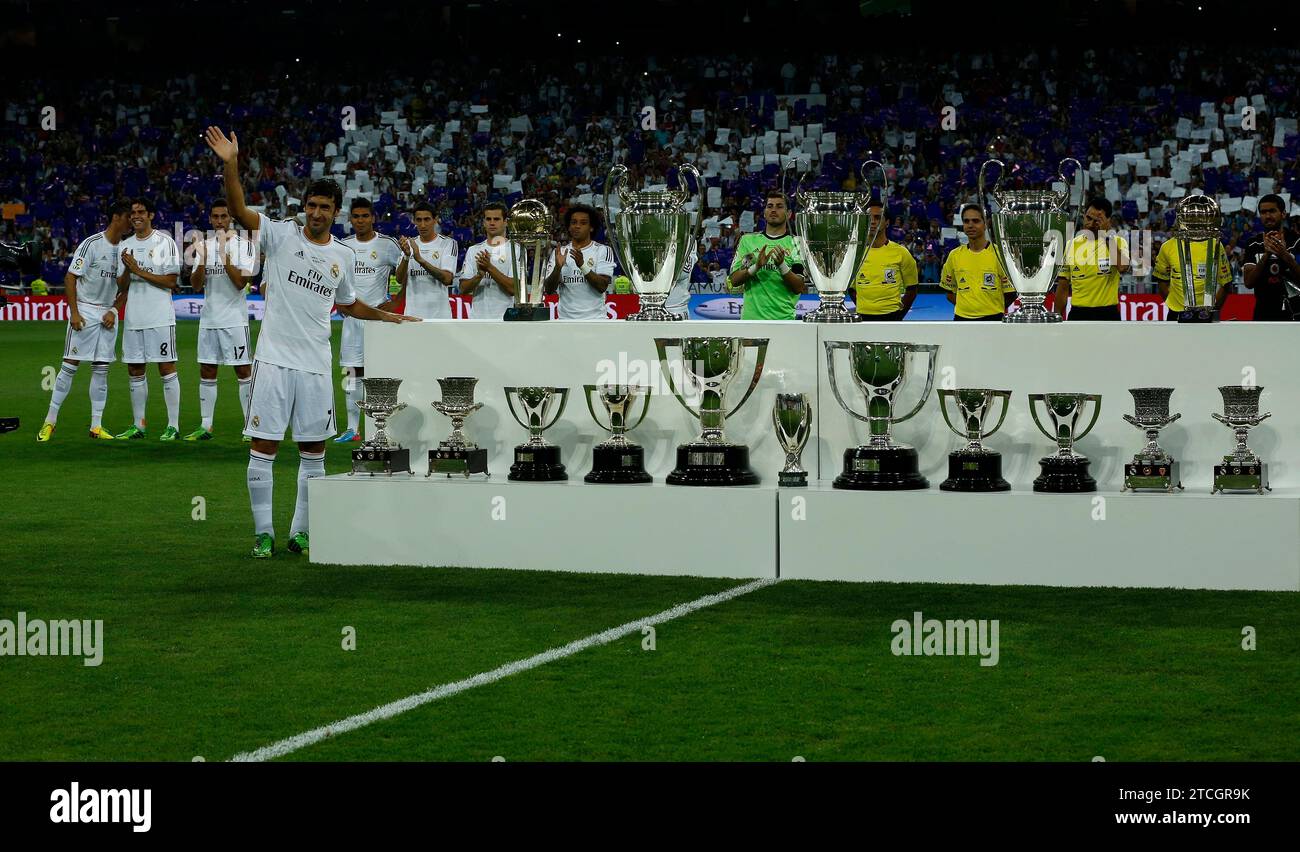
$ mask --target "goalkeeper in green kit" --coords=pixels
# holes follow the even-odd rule
[[[729,289],[733,292],[743,290],[744,296],[741,320],[792,320],[796,318],[796,307],[800,297],[806,290],[802,263],[788,227],[790,214],[786,198],[783,193],[773,190],[766,193],[764,212],[765,228],[763,232],[744,235],[739,242],[729,276]]]

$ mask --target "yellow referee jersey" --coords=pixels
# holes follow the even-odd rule
[[[1158,253],[1152,274],[1157,280],[1169,280],[1169,290],[1166,303],[1169,311],[1182,311],[1186,307],[1184,298],[1182,272],[1176,240],[1170,239],[1163,243]],[[1205,302],[1206,263],[1209,245],[1208,241],[1198,241],[1191,244],[1191,258],[1194,269],[1193,282],[1198,304]],[[1227,250],[1220,243],[1216,288],[1231,281],[1231,273],[1227,257]],[[1215,293],[1209,293],[1210,300],[1214,299]]]
[[[871,247],[858,272],[855,281],[857,314],[880,315],[901,311],[906,288],[918,285],[918,274],[916,260],[909,251],[896,242],[887,241],[885,246]]]
[[[1089,232],[1076,236],[1069,246],[1066,260],[1058,275],[1069,280],[1071,302],[1074,306],[1092,308],[1118,305],[1120,274],[1118,267],[1120,258],[1128,253],[1128,243],[1117,235],[1095,239]],[[1111,245],[1113,239],[1113,254]]]
[[[955,312],[957,316],[972,318],[1005,313],[1003,293],[1016,292],[990,245],[977,252],[971,250],[966,244],[951,250],[943,266],[940,283],[942,288],[956,293]]]

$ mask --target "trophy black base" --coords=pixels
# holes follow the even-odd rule
[[[1050,456],[1040,460],[1040,476],[1033,481],[1033,491],[1041,493],[1079,493],[1096,492],[1098,483],[1088,473],[1090,462],[1086,457],[1066,458]]]
[[[544,303],[540,304],[525,303],[513,305],[507,308],[503,317],[503,321],[550,321],[550,306]]]
[[[1122,491],[1140,491],[1172,493],[1176,490],[1183,490],[1177,460],[1164,462],[1131,462],[1124,465],[1124,485]]]
[[[633,443],[626,446],[604,447],[598,445],[593,448],[593,469],[583,478],[586,483],[623,484],[649,483],[654,479],[644,468],[644,448]]]
[[[929,480],[918,471],[918,452],[911,447],[878,448],[859,446],[846,449],[843,458],[843,471],[832,483],[835,489],[866,490],[908,490],[925,489],[929,487]]]
[[[1218,310],[1206,307],[1201,308],[1185,309],[1177,313],[1177,321],[1180,323],[1216,323],[1220,321],[1220,315]]]
[[[561,481],[569,479],[561,460],[561,448],[553,445],[535,446],[525,444],[514,447],[514,460],[507,478],[512,481]]]
[[[394,473],[413,473],[410,467],[409,448],[362,448],[352,450],[352,471],[348,474],[366,473],[372,476],[378,474],[392,475]]]
[[[1213,487],[1211,493],[1248,492],[1263,494],[1265,490],[1269,490],[1267,463],[1258,462],[1251,464],[1237,464],[1227,463],[1213,465]]]
[[[949,456],[949,475],[939,486],[942,491],[971,492],[1002,492],[1011,490],[1011,485],[1002,475],[1002,455],[996,452],[980,453],[952,452]]]
[[[694,443],[680,445],[677,449],[677,466],[666,478],[666,483],[672,485],[697,486],[733,486],[759,484],[759,476],[749,467],[749,448],[743,445]]]
[[[439,473],[445,474],[449,477],[454,474],[461,474],[466,478],[473,474],[479,473],[490,476],[487,466],[487,448],[463,449],[459,448],[440,448],[428,452],[428,470],[426,477]]]
[[[791,472],[781,471],[778,475],[778,487],[807,487],[808,481],[808,475],[807,471],[801,471]]]

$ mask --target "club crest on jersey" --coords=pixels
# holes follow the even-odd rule
[[[338,263],[332,263],[330,269],[330,274],[332,278],[338,278],[340,270]]]
[[[370,257],[371,257],[373,261],[378,259],[378,255],[377,251],[372,249],[370,253]]]
[[[260,419],[258,415],[253,415],[251,419],[251,425],[256,428],[260,426]]]

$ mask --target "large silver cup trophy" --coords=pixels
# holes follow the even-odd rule
[[[437,448],[429,451],[429,468],[426,476],[431,476],[435,473],[444,473],[449,477],[454,473],[462,473],[466,478],[475,473],[490,475],[487,468],[487,451],[466,439],[463,429],[464,423],[468,416],[482,407],[482,403],[474,403],[474,387],[479,379],[471,377],[446,377],[437,379],[441,389],[441,399],[430,404],[436,411],[449,417],[452,423],[452,432],[446,440],[440,442]]]
[[[1129,388],[1134,402],[1134,415],[1123,414],[1124,420],[1145,433],[1147,443],[1125,466],[1123,490],[1168,492],[1182,489],[1178,462],[1158,444],[1159,431],[1182,417],[1180,413],[1170,414],[1170,399],[1174,389],[1166,387]]]
[[[949,454],[949,477],[940,484],[941,491],[996,492],[1011,490],[1010,484],[1002,475],[1002,454],[984,447],[982,442],[997,432],[1004,422],[1009,406],[1011,391],[976,388],[939,389],[940,408],[945,422],[952,431],[967,441],[966,446]],[[995,403],[1001,400],[1001,412],[991,429],[986,425]],[[960,427],[953,422],[948,409],[950,399],[959,417]]]
[[[1074,451],[1074,444],[1088,434],[1096,423],[1100,414],[1101,396],[1097,394],[1077,393],[1047,393],[1043,394],[1029,394],[1030,412],[1034,422],[1043,434],[1057,443],[1057,453],[1040,459],[1040,476],[1033,481],[1033,491],[1048,493],[1071,493],[1092,492],[1097,490],[1096,481],[1089,474],[1090,459]],[[1052,426],[1051,431],[1045,427],[1038,413],[1038,406],[1043,407],[1045,416]],[[1079,425],[1086,417],[1090,405],[1092,416],[1086,427],[1080,430]]]
[[[379,377],[361,379],[365,392],[365,398],[356,402],[357,407],[372,419],[374,426],[372,435],[360,447],[352,451],[352,473],[382,473],[390,475],[395,472],[411,472],[409,460],[409,449],[390,443],[386,431],[387,420],[393,414],[405,408],[406,404],[398,401],[397,395],[402,379]]]
[[[774,402],[772,417],[778,440],[785,453],[785,463],[778,475],[778,485],[785,487],[802,487],[807,485],[808,474],[801,464],[801,454],[810,438],[813,409],[809,396],[804,393],[778,393]]]
[[[548,208],[538,199],[522,199],[511,207],[506,225],[506,238],[522,247],[523,262],[521,267],[519,254],[511,249],[511,274],[517,285],[514,305],[507,308],[503,319],[509,321],[544,321],[550,319],[550,307],[545,303],[542,271],[551,242],[552,221]]]
[[[654,338],[659,359],[671,391],[682,406],[701,423],[702,433],[695,441],[677,446],[677,465],[665,480],[671,485],[750,485],[759,483],[759,476],[749,467],[749,447],[727,441],[723,432],[724,421],[741,408],[755,390],[762,375],[769,339],[762,338],[717,337],[688,337],[684,338]],[[746,351],[753,349],[756,354],[752,374],[739,401],[729,408],[726,399],[729,387],[742,373]],[[669,348],[680,348],[680,370],[686,381],[686,387],[679,388],[670,361]]]
[[[900,490],[929,488],[928,479],[920,473],[917,451],[911,446],[893,442],[892,425],[906,421],[917,414],[929,398],[936,372],[939,345],[891,342],[824,341],[829,381],[836,400],[849,415],[868,424],[869,434],[868,444],[845,449],[843,460],[843,471],[833,482],[834,488],[864,490]],[[902,416],[896,414],[897,398],[909,375],[911,355],[924,355],[927,359],[925,385],[920,398],[912,409]],[[858,413],[844,398],[839,387],[835,355],[837,351],[846,351],[851,378],[866,400],[866,414]]]
[[[804,172],[796,188],[797,211],[794,217],[793,237],[801,259],[819,295],[820,306],[803,316],[804,321],[831,323],[856,321],[856,314],[845,306],[844,299],[885,222],[880,216],[874,227],[868,206],[872,199],[870,188],[865,192],[821,191],[803,191]],[[882,175],[882,203],[888,196],[888,178],[883,165],[875,160],[868,160],[859,168],[863,183],[868,185],[867,168],[874,165]]]
[[[1053,289],[1067,250],[1067,226],[1075,217],[1070,211],[1071,184],[1063,175],[1066,163],[1073,163],[1077,174],[1081,166],[1077,160],[1067,157],[1058,164],[1058,176],[1066,185],[1065,190],[997,190],[1007,167],[1001,160],[992,158],[982,164],[978,173],[978,190],[980,202],[987,212],[990,245],[1018,293],[1021,310],[1006,315],[1003,321],[1019,323],[1049,323],[1061,321],[1061,316],[1045,307],[1045,299]],[[985,172],[992,163],[1000,167],[996,181],[986,191]],[[992,210],[986,201],[987,195],[997,202],[997,211]]]
[[[613,167],[606,179],[604,205],[608,216],[610,209],[610,189],[614,188],[620,204],[617,214],[610,215],[610,241],[639,301],[639,310],[629,315],[627,320],[644,321],[674,321],[682,318],[667,311],[664,307],[673,286],[693,247],[699,244],[705,212],[705,188],[698,171],[693,165],[683,164],[677,169],[677,189],[662,191],[632,191],[628,185],[626,165],[618,164]],[[699,207],[693,214],[684,208],[692,196],[684,175],[694,177],[699,193]]]
[[[528,431],[529,437],[525,443],[515,447],[513,463],[507,478],[516,481],[554,481],[567,480],[567,473],[561,461],[561,448],[546,441],[542,433],[553,426],[562,414],[568,399],[568,387],[505,387],[504,391],[509,409],[516,421]]]
[[[644,386],[603,384],[598,386],[590,384],[584,386],[587,405],[593,419],[603,429],[611,433],[611,437],[593,447],[593,468],[584,478],[585,482],[596,483],[625,484],[651,482],[653,477],[644,468],[644,448],[628,439],[625,434],[640,424],[647,415],[652,389]],[[593,395],[598,396],[607,418],[603,421],[592,402]],[[636,413],[638,399],[641,403],[639,417]]]
[[[1197,323],[1218,322],[1219,314],[1215,307],[1215,299],[1219,283],[1218,279],[1219,265],[1223,257],[1220,236],[1222,216],[1216,199],[1203,195],[1189,195],[1180,200],[1177,206],[1174,226],[1171,237],[1175,242],[1183,291],[1183,309],[1177,316],[1178,322]],[[1206,242],[1206,254],[1203,274],[1198,276],[1193,253],[1195,244]],[[1204,283],[1201,293],[1197,292],[1196,281],[1199,276]]]
[[[1247,445],[1248,432],[1270,416],[1272,412],[1260,414],[1259,407],[1262,386],[1245,387],[1237,385],[1219,387],[1224,406],[1224,414],[1212,413],[1212,417],[1233,430],[1236,443],[1233,452],[1223,457],[1223,464],[1215,464],[1212,493],[1235,491],[1262,493],[1269,489],[1267,465]]]

